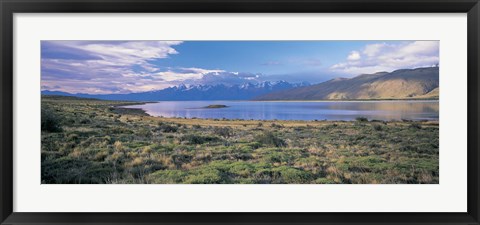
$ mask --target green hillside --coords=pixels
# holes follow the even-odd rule
[[[438,90],[439,86],[439,67],[429,67],[427,68],[407,69],[397,70],[390,73],[383,72],[372,74],[365,74],[350,78],[339,78],[331,80],[315,85],[296,88],[284,91],[276,92],[258,97],[256,100],[334,100],[341,99],[345,100],[352,99],[386,99],[431,98],[438,98],[439,94]]]

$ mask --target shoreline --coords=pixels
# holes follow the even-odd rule
[[[358,118],[364,118],[361,116],[357,116],[359,117],[349,120],[330,120],[324,119],[302,120],[291,120],[269,119],[252,119],[230,118],[207,118],[193,117],[189,118],[185,117],[174,117],[158,116],[152,115],[142,108],[127,108],[123,106],[139,106],[147,104],[159,103],[161,102],[141,102],[138,104],[125,104],[112,106],[112,108],[118,109],[127,112],[123,114],[139,114],[139,112],[145,116],[156,118],[176,119],[195,120],[218,121],[245,121],[268,122],[281,122],[285,121],[304,122],[306,123],[311,122],[356,122]],[[387,120],[377,119],[368,119],[368,117],[366,122],[422,122],[420,123],[426,122],[439,123],[439,119],[434,120],[432,119],[421,119],[417,120],[403,119],[398,120],[394,119]],[[211,108],[201,107],[199,108],[188,108],[191,109],[213,109]],[[129,110],[133,113],[128,113]],[[302,100],[297,102],[303,102]]]
[[[80,101],[85,100],[90,101],[111,102],[108,107],[114,113],[122,115],[137,116],[142,116],[149,117],[155,120],[159,119],[174,120],[200,121],[219,122],[228,122],[257,123],[261,122],[272,123],[293,123],[297,124],[299,123],[303,124],[308,123],[345,123],[358,122],[357,119],[345,120],[323,120],[319,119],[307,120],[290,120],[268,119],[252,119],[230,118],[204,118],[194,117],[190,118],[182,117],[173,117],[157,116],[147,113],[147,111],[140,107],[128,108],[124,106],[140,106],[148,104],[159,103],[154,101],[126,101],[112,100],[90,99],[66,96],[66,97],[60,95],[60,99],[69,100],[76,100]],[[440,119],[432,120],[416,120],[398,119],[400,120],[393,119],[389,120],[371,119],[366,118],[369,120],[363,122],[401,123],[421,123],[438,124]],[[333,102],[331,101],[288,101],[291,102]],[[406,101],[404,100],[381,100],[386,102],[397,101]],[[437,100],[421,100],[424,101],[439,101]],[[352,101],[339,101],[342,102],[354,102]],[[54,98],[58,98],[59,96],[51,96]],[[255,101],[244,101],[247,102],[257,102]],[[42,97],[51,97],[46,95]],[[206,108],[197,108],[201,110]],[[361,118],[362,116],[357,117]]]
[[[148,114],[144,109],[138,108],[123,108],[119,107],[124,112],[115,112],[124,115],[138,116],[140,110],[143,114],[139,116],[145,116],[149,117],[154,120],[161,119],[176,121],[182,120],[191,121],[228,122],[240,122],[257,123],[261,122],[270,123],[306,123],[304,124],[313,123],[346,123],[359,122],[357,119],[347,120],[290,120],[268,119],[248,119],[230,118],[204,118],[194,117],[190,118],[182,117],[174,117],[156,116]],[[405,119],[399,120],[385,120],[369,119],[360,122],[370,123],[418,123],[439,124],[439,120],[409,120]],[[357,118],[363,118],[362,116]]]
[[[142,104],[134,104],[136,105],[140,105],[157,103],[164,102],[439,102],[439,99],[369,99],[353,99],[351,100],[164,100],[144,102],[139,102]],[[121,101],[119,100],[103,100],[106,101]],[[127,104],[123,106],[127,106],[131,104]]]

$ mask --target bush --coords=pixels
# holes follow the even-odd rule
[[[412,123],[411,125],[410,123],[410,128],[417,129],[422,129],[422,126],[418,123]]]
[[[42,178],[42,183],[67,184],[87,184],[106,183],[109,179],[111,175],[114,171],[111,165],[106,163],[98,163],[92,162],[85,160],[77,159],[69,157],[64,157],[56,159],[43,161],[41,167]]]
[[[273,152],[271,153],[270,153],[265,156],[264,156],[263,160],[268,163],[289,163],[292,159],[293,161],[294,157],[284,152]]]
[[[176,126],[174,126],[160,122],[159,125],[159,127],[157,129],[162,132],[167,133],[174,133],[178,131],[178,127]]]
[[[61,119],[58,115],[56,115],[53,111],[45,109],[42,108],[41,113],[41,129],[42,131],[55,132],[61,132],[62,130],[60,123]]]
[[[181,165],[189,162],[192,160],[192,156],[185,154],[173,154],[172,156],[171,154],[171,159],[173,163],[174,163],[177,168],[181,167]]]
[[[383,129],[382,125],[376,124],[373,126],[374,130],[379,131],[381,131]]]
[[[272,171],[274,171],[274,176],[279,176],[280,179],[278,179],[279,183],[299,184],[303,183],[307,183],[311,178],[311,174],[305,171],[290,167],[286,167],[282,166],[283,167],[276,168]]]
[[[142,128],[138,131],[137,135],[138,133],[138,136],[148,138],[150,138],[152,135],[151,131],[147,128]]]
[[[206,168],[199,171],[198,171],[194,174],[190,175],[185,179],[185,183],[194,184],[217,184],[222,182],[223,181],[221,172],[219,170],[212,168]]]
[[[160,170],[150,174],[147,176],[147,180],[149,183],[160,184],[175,184],[182,183],[187,173],[180,170]]]
[[[233,133],[232,129],[231,129],[227,127],[215,127],[213,131],[214,134],[221,136],[226,138],[232,136],[233,134]]]
[[[282,147],[286,147],[287,145],[285,141],[275,136],[273,133],[269,132],[264,132],[263,134],[259,135],[255,138],[255,141],[262,144],[267,146]]]
[[[318,184],[335,184],[335,181],[331,180],[327,178],[323,177],[324,178],[319,178],[315,180],[315,183]]]
[[[272,123],[271,126],[273,128],[283,128],[284,126],[274,123]]]
[[[92,121],[86,118],[85,118],[81,120],[80,119],[80,124],[90,124],[91,122]]]
[[[202,144],[210,142],[216,142],[220,140],[220,138],[211,136],[202,136],[198,135],[191,134],[183,136],[181,138],[182,141],[186,141],[190,144]]]
[[[308,183],[314,176],[309,172],[294,168],[292,167],[282,166],[275,168],[266,168],[260,169],[255,172],[255,183],[270,183],[283,184],[287,183],[290,184],[297,184]]]
[[[248,177],[251,173],[253,173],[255,169],[253,165],[249,163],[243,162],[237,162],[233,164],[229,170],[229,172],[238,176],[244,177]]]
[[[261,147],[262,145],[262,144],[254,141],[249,143],[246,145],[253,149],[257,149]]]
[[[357,116],[356,121],[361,122],[368,122],[368,119],[365,117],[358,117]]]

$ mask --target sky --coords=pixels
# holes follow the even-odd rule
[[[41,80],[42,90],[61,91],[72,93],[106,94],[117,93],[131,93],[158,90],[177,85],[236,84],[284,80],[290,82],[303,82],[318,83],[340,77],[348,78],[362,74],[439,65],[439,41],[433,41],[41,41]]]

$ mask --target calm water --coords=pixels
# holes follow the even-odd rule
[[[439,116],[439,101],[378,101],[356,102],[268,102],[246,101],[163,101],[165,102],[151,103],[143,105],[125,106],[127,108],[140,108],[145,110],[149,114],[153,116],[197,118],[218,118],[255,120],[354,120],[358,117],[365,117],[369,119],[384,120],[399,120],[403,119],[414,120],[438,120]],[[201,108],[216,104],[228,105],[228,108]]]

